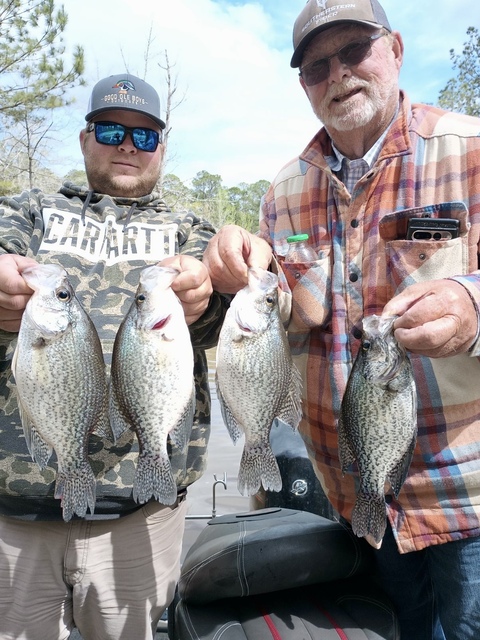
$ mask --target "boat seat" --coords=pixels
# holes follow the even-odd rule
[[[374,584],[370,574],[373,549],[341,523],[310,512],[279,508],[270,508],[212,518],[190,549],[184,561],[175,601],[171,640],[302,640],[309,637],[324,640],[399,640],[399,634],[395,613],[387,598]]]

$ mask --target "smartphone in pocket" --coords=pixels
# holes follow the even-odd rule
[[[408,222],[406,240],[438,241],[441,240],[448,240],[459,237],[459,220],[450,218],[433,218],[424,217],[420,218],[411,218]]]

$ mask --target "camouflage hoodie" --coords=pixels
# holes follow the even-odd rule
[[[106,363],[109,368],[116,332],[130,305],[142,269],[166,257],[181,253],[201,259],[209,239],[215,232],[213,227],[190,212],[175,215],[155,193],[136,199],[114,198],[65,183],[58,193],[49,195],[33,190],[11,198],[0,198],[0,252],[33,257],[39,262],[58,263],[66,269],[78,297],[95,324],[102,343]],[[60,501],[53,498],[56,469],[55,454],[42,472],[31,459],[24,438],[17,407],[15,385],[10,366],[17,335],[0,330],[0,514],[32,519],[61,519]],[[179,487],[186,487],[203,474],[210,429],[210,401],[207,364],[204,350],[215,345],[228,302],[227,298],[214,293],[205,314],[189,328],[195,353],[195,375],[197,399],[197,411],[187,455],[172,454],[172,467]],[[90,436],[89,458],[97,478],[97,499],[94,518],[114,517],[138,507],[131,497],[133,479],[138,451],[136,436],[130,430],[114,444],[95,435]]]

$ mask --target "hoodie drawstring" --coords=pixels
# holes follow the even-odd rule
[[[128,225],[131,219],[133,212],[138,204],[134,201],[130,207],[125,220],[122,231],[125,232]]]
[[[94,193],[94,191],[93,190],[89,190],[85,199],[81,212],[81,218],[83,226],[87,225],[86,224],[86,211],[89,205],[91,200]]]

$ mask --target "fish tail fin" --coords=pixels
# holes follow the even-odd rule
[[[162,504],[167,505],[175,503],[177,496],[177,486],[173,476],[170,463],[167,456],[149,455],[141,453],[138,459],[135,477],[133,487],[133,498],[137,503],[142,504],[146,502],[152,497]]]
[[[380,546],[382,540],[386,529],[386,508],[384,496],[379,494],[375,494],[359,493],[352,514],[352,524],[353,532],[359,537],[369,537],[375,541],[376,545]]]
[[[78,468],[68,471],[58,468],[55,490],[55,498],[60,499],[63,512],[63,518],[67,523],[75,514],[81,517],[85,517],[88,508],[92,514],[94,511],[96,495],[96,479],[88,460],[83,460]]]
[[[262,485],[266,491],[280,491],[282,487],[282,481],[280,471],[275,457],[270,447],[261,449],[254,447],[250,448],[246,445],[243,451],[239,469],[238,480],[238,488],[241,494],[245,496],[255,495]]]

